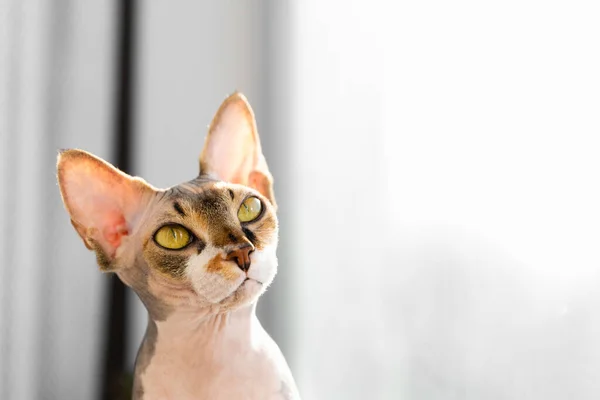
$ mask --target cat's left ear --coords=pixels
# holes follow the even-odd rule
[[[117,251],[122,244],[124,239],[136,229],[147,202],[156,191],[142,179],[129,176],[98,157],[81,150],[71,149],[62,152],[58,157],[57,168],[59,185],[63,201],[74,227],[88,248],[96,251],[99,264],[106,270],[112,270]]]
[[[227,98],[221,105],[211,123],[200,158],[200,174],[212,175],[223,181],[249,186],[257,190],[276,207],[272,184],[273,180],[262,151],[254,114],[250,105],[243,94],[236,92]]]

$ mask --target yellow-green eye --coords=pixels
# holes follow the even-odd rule
[[[159,245],[165,248],[174,250],[183,248],[189,244],[191,240],[191,236],[188,230],[182,226],[173,224],[164,226],[158,230],[155,234],[154,239]]]
[[[262,208],[262,204],[260,200],[256,197],[249,197],[243,202],[238,211],[238,217],[241,222],[249,222],[254,220],[260,215]]]

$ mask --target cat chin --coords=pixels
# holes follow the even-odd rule
[[[278,261],[276,255],[276,242],[273,245],[267,246],[261,250],[255,251],[251,256],[252,264],[247,274],[247,278],[228,296],[218,303],[228,309],[232,308],[236,308],[254,303],[262,295],[273,280],[277,272]]]
[[[218,303],[222,311],[227,311],[251,304],[257,301],[257,300],[264,292],[266,288],[266,285],[254,279],[249,278],[242,282],[234,292]]]
[[[224,261],[218,262],[223,256],[220,249],[208,245],[200,254],[191,256],[188,260],[186,270],[186,276],[196,294],[204,301],[220,311],[227,310],[250,304],[256,301],[273,280],[277,272],[276,241],[259,250],[255,250],[250,256],[251,264],[247,273],[243,273],[235,264]],[[215,270],[215,261],[217,261],[217,272],[208,271],[208,266],[212,264],[211,269]]]

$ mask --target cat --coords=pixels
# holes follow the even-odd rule
[[[148,311],[148,326],[136,359],[133,390],[133,400],[244,399],[300,400],[300,396],[289,368],[277,345],[264,330],[255,314],[257,300],[273,280],[277,270],[278,224],[272,177],[262,152],[253,111],[245,97],[236,91],[223,102],[211,123],[200,157],[200,173],[194,180],[166,189],[157,189],[138,177],[129,176],[98,157],[79,149],[62,150],[58,156],[57,176],[62,199],[74,227],[88,249],[94,251],[101,271],[115,274],[138,295]]]

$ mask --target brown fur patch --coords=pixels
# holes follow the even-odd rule
[[[228,280],[234,280],[238,278],[239,274],[236,267],[234,268],[232,263],[226,262],[220,255],[213,257],[208,263],[205,270],[209,273],[213,273],[221,275],[224,278]]]
[[[172,278],[180,280],[185,279],[185,269],[190,256],[189,252],[183,251],[169,251],[160,249],[152,242],[154,238],[150,237],[145,242],[143,246],[144,252],[143,250],[144,257],[149,266],[162,273]]]
[[[106,253],[103,249],[98,242],[93,239],[88,237],[86,242],[90,244],[90,248],[94,251],[96,255],[97,263],[102,271],[107,272],[111,272],[117,269],[113,261]]]

